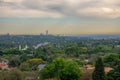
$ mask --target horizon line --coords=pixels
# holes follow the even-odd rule
[[[47,34],[50,35],[120,35],[120,33],[95,33],[93,34]],[[5,34],[0,34],[1,35],[47,35],[45,34],[40,34],[42,33],[38,34],[28,34],[30,33],[26,34],[15,34],[7,33],[3,33]]]

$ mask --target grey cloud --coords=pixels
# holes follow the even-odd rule
[[[1,0],[0,2],[0,6],[6,6],[10,7],[14,9],[24,9],[29,10],[33,9],[31,10],[43,11],[47,13],[52,12],[56,12],[64,15],[65,16],[83,17],[101,17],[103,16],[105,18],[113,18],[120,17],[120,1],[118,0],[80,0],[82,1],[78,0],[24,0],[20,3],[10,2],[5,2]]]
[[[12,9],[19,9],[23,7],[19,4],[14,2],[6,2],[3,0],[1,0],[0,3],[0,7],[8,7]]]
[[[49,11],[56,11],[61,12],[63,9],[64,5],[62,1],[59,2],[61,3],[55,2],[57,0],[48,1],[50,0],[35,0],[37,1],[31,0],[24,0],[22,3],[22,4],[25,8],[38,10]],[[53,2],[52,3],[52,1],[53,1]]]
[[[0,6],[9,6],[16,5],[14,3],[10,2],[8,2],[0,1]]]

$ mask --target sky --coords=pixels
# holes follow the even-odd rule
[[[46,30],[48,30],[50,34],[120,34],[120,0],[0,0],[0,34],[4,34],[8,33],[13,34],[36,34],[45,33]]]

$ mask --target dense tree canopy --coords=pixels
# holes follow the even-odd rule
[[[115,53],[108,53],[110,54],[106,54],[103,58],[103,62],[105,63],[105,66],[112,67],[114,67],[118,65],[119,62],[120,64],[120,55]]]
[[[65,65],[64,69],[61,70],[60,79],[63,80],[79,80],[81,75],[81,72],[79,68],[78,64],[71,60],[69,60],[65,63],[68,65]]]
[[[83,77],[87,77],[86,79],[92,80],[91,77],[93,71],[94,80],[104,80],[104,76],[103,65],[104,62],[104,66],[112,67],[114,69],[108,73],[108,80],[112,80],[116,79],[115,77],[119,76],[118,67],[116,70],[116,68],[120,62],[120,38],[114,38],[110,36],[109,37],[105,36],[101,38],[96,36],[92,37],[88,37],[66,36],[42,35],[6,35],[0,35],[0,64],[6,65],[7,64],[10,66],[6,69],[0,68],[0,74],[4,74],[0,76],[6,75],[13,67],[18,69],[21,70],[25,77],[24,78],[27,76],[29,77],[29,75],[25,75],[28,73],[33,78],[38,78],[35,76],[39,76],[39,70],[41,70],[40,72],[41,76],[39,77],[42,79],[49,79],[50,77],[50,80],[54,78],[54,80],[79,80],[81,73],[82,75],[81,70],[83,70]],[[86,69],[86,64],[94,64],[98,56],[102,57],[103,59],[103,63],[99,60],[97,60],[95,67],[95,71]],[[41,69],[39,64],[46,65],[46,67]],[[1,79],[4,77],[0,77],[0,80],[3,80]],[[65,57],[63,58],[57,58],[59,57]],[[35,75],[31,75],[32,72]],[[13,73],[8,76],[10,77]],[[38,70],[38,65],[39,65],[39,69]],[[4,80],[9,80],[7,79],[3,79]],[[119,78],[117,78],[117,80],[119,80]],[[24,80],[26,79],[22,79],[20,80]],[[6,72],[5,73],[5,74],[2,73]],[[71,59],[73,60],[68,60]]]
[[[115,68],[107,74],[107,80],[120,80],[120,63],[117,63],[119,64],[115,67],[117,68]]]
[[[3,52],[3,54],[6,54],[11,55],[9,54],[14,55],[19,55],[23,54],[23,52],[17,49],[5,49]]]
[[[104,67],[103,63],[101,58],[98,58],[95,65],[95,69],[92,76],[93,80],[106,80],[105,76]]]
[[[16,69],[11,69],[10,71],[4,72],[0,74],[0,80],[23,80],[23,76],[21,71]]]
[[[41,75],[42,79],[57,78],[59,80],[79,80],[81,75],[81,70],[79,69],[79,65],[75,62],[71,60],[66,60],[62,58],[58,58],[56,59],[52,62],[52,63],[47,65],[44,69],[41,70]]]
[[[9,60],[9,64],[8,62],[9,67],[15,67],[19,66],[21,62],[20,61],[19,57],[16,56],[12,56]]]

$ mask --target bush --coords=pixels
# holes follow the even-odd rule
[[[9,63],[8,62],[9,67],[18,67],[20,65],[20,61],[19,57],[14,56],[10,58]]]
[[[22,80],[22,75],[21,71],[15,69],[15,70],[10,71],[9,77],[10,76],[9,80]]]
[[[37,70],[39,64],[44,64],[45,62],[40,58],[32,58],[34,59],[30,59],[26,61],[31,65],[29,66],[33,69],[31,70]]]
[[[25,62],[21,64],[19,68],[20,68],[21,71],[29,71],[30,69],[29,63]]]
[[[22,80],[22,72],[16,69],[11,69],[13,70],[9,71],[6,73],[5,74],[3,77],[3,80]],[[6,76],[6,74],[7,74],[7,75]]]

